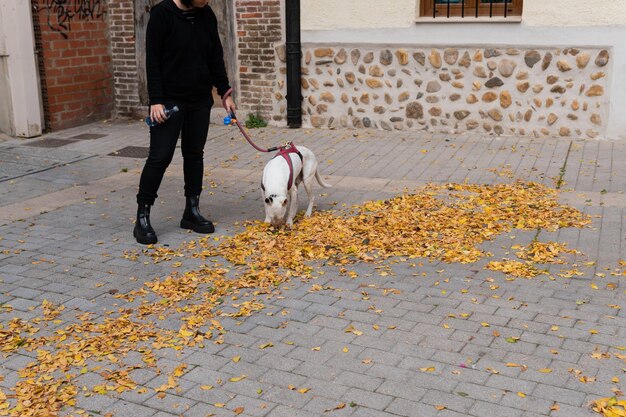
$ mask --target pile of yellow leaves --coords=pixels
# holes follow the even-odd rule
[[[618,400],[615,396],[610,398],[604,398],[594,401],[593,405],[593,410],[598,413],[603,415],[605,417],[626,417],[626,400]]]
[[[132,377],[133,370],[144,368],[158,369],[155,350],[162,349],[182,350],[187,346],[202,346],[207,339],[220,344],[224,332],[218,317],[237,317],[251,315],[265,306],[257,297],[274,293],[278,285],[293,277],[306,278],[313,276],[316,265],[336,265],[341,269],[356,262],[380,263],[391,258],[427,258],[449,262],[471,263],[490,255],[478,246],[514,228],[555,230],[564,227],[582,227],[591,221],[576,209],[558,204],[555,191],[537,183],[516,183],[489,186],[464,184],[431,185],[416,194],[405,194],[389,200],[368,202],[344,213],[320,212],[309,218],[302,218],[292,230],[274,230],[259,222],[249,223],[243,233],[221,239],[205,238],[191,242],[177,250],[158,248],[152,252],[155,263],[190,256],[212,260],[213,266],[152,280],[131,293],[115,295],[126,305],[105,313],[104,318],[95,319],[88,313],[68,318],[62,307],[46,302],[41,306],[42,317],[26,321],[15,319],[0,328],[0,349],[8,356],[20,352],[36,352],[36,359],[19,372],[21,379],[10,392],[0,392],[0,417],[55,416],[65,407],[74,407],[79,390],[77,378],[86,373],[97,373],[102,380],[92,387],[81,387],[86,395],[124,392],[138,388]],[[169,374],[168,383],[155,391],[174,389],[185,369],[181,366]],[[158,324],[168,316],[180,319],[179,329],[165,329]],[[139,352],[142,358],[141,363],[125,363],[128,352]],[[220,259],[226,260],[231,266],[217,267]],[[539,248],[531,249],[527,253],[541,253]],[[126,258],[138,260],[138,256],[126,254]],[[64,325],[64,318],[73,322]]]
[[[544,243],[536,241],[525,247],[515,246],[512,248],[521,250],[515,254],[521,259],[538,263],[551,263],[562,264],[567,263],[559,257],[562,253],[575,254],[580,254],[579,251],[567,248],[567,244],[563,244],[555,242],[550,242]]]

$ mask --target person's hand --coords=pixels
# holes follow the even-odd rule
[[[150,117],[153,122],[155,121],[158,123],[163,123],[166,119],[165,110],[165,106],[162,104],[155,104],[150,106]]]
[[[233,100],[231,96],[228,96],[224,102],[224,106],[226,110],[229,114],[233,114],[235,112],[236,108]]]

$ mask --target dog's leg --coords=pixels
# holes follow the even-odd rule
[[[313,192],[313,186],[314,174],[303,180],[303,184],[308,197],[309,202],[308,205],[307,209],[304,216],[309,217],[312,213],[312,211],[314,203],[315,196]]]
[[[297,212],[298,204],[298,195],[296,186],[294,185],[289,192],[290,198],[289,206],[288,211],[287,218],[286,222],[287,226],[292,227],[293,225],[293,220]]]
[[[264,222],[266,223],[270,223],[271,221],[269,214],[268,205],[269,204],[265,203],[265,192],[262,188],[262,202],[263,200],[265,214],[265,218]]]

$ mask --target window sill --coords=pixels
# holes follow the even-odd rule
[[[419,24],[426,23],[520,23],[522,20],[522,16],[495,17],[480,16],[478,17],[468,16],[464,17],[454,16],[448,18],[446,17],[439,17],[435,18],[422,16],[415,19],[415,22]]]

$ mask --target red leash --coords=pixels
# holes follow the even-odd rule
[[[247,133],[244,128],[239,121],[234,112],[230,112],[228,116],[224,119],[224,123],[227,125],[235,123],[249,144],[257,150],[263,152],[271,152],[288,148],[292,146],[291,142],[290,144],[264,149],[260,147],[255,144]],[[225,103],[226,99],[233,93],[233,89],[231,88],[223,95],[222,100],[223,107],[226,108]]]

